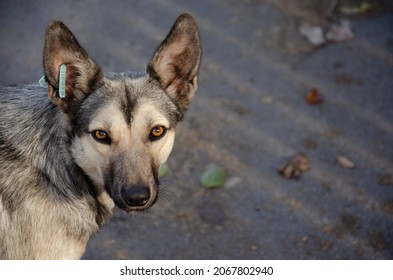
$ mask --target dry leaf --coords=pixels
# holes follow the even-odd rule
[[[333,24],[326,34],[326,38],[330,41],[335,42],[341,42],[350,40],[354,38],[354,35],[352,31],[352,26],[350,22],[346,20],[342,20],[339,25]]]
[[[346,157],[341,155],[337,155],[336,159],[339,164],[343,167],[346,168],[351,169],[355,167],[355,165],[351,160]]]
[[[393,175],[389,174],[383,174],[385,175],[380,175],[378,181],[381,184],[388,186],[393,186]]]
[[[250,246],[251,251],[255,251],[254,252],[258,250],[258,246],[254,244]]]
[[[316,46],[318,46],[324,44],[326,41],[323,35],[323,30],[321,27],[317,26],[312,26],[309,24],[302,24],[299,30],[301,35],[305,37],[310,43]]]
[[[299,154],[292,160],[294,163],[296,167],[299,171],[304,172],[308,171],[310,168],[310,162],[308,158],[303,154]]]
[[[324,101],[324,97],[322,95],[318,90],[319,89],[313,88],[308,93],[306,97],[306,99],[308,103],[313,105],[322,103]]]
[[[278,169],[278,172],[286,178],[289,179],[293,178],[296,179],[300,178],[301,174],[304,172],[308,171],[311,167],[310,162],[308,158],[305,154],[301,153],[299,153],[299,154],[290,159],[287,163]]]
[[[238,177],[233,177],[229,178],[225,183],[224,186],[227,188],[231,188],[235,187],[241,183],[242,182],[242,178]]]
[[[260,101],[265,104],[272,104],[273,102],[273,98],[270,96],[265,96],[261,97]]]

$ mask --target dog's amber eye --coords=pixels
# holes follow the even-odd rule
[[[157,140],[164,136],[167,130],[164,126],[155,126],[151,131],[149,137],[150,140],[153,141]]]
[[[110,139],[108,135],[105,131],[101,130],[96,130],[92,132],[92,135],[95,140],[102,143],[109,144],[110,144]]]

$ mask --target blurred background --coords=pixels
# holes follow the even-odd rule
[[[127,214],[117,211],[114,218],[90,241],[84,259],[393,259],[393,2],[389,0],[341,0],[252,0],[182,1],[178,0],[116,1],[41,1],[0,0],[0,81],[2,85],[38,81],[43,74],[42,53],[46,25],[53,19],[62,20],[73,32],[81,44],[106,72],[144,71],[151,56],[179,14],[187,10],[195,16],[199,24],[203,48],[203,59],[200,71],[199,89],[183,122],[179,125],[174,149],[168,163],[169,173],[162,178],[163,187],[158,203],[146,213]],[[212,163],[223,169],[222,182],[215,188],[208,188],[201,183],[201,176]]]

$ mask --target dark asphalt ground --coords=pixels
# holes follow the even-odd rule
[[[188,11],[194,14],[200,26],[204,54],[200,75],[200,86],[185,121],[179,126],[173,152],[169,160],[170,174],[163,178],[164,188],[157,204],[146,213],[128,214],[117,211],[115,217],[89,243],[84,259],[393,259],[393,6],[391,1],[368,1],[375,9],[362,16],[345,16],[336,11],[333,15],[333,22],[346,18],[352,22],[355,37],[351,41],[314,47],[298,33],[301,23],[310,23],[327,29],[331,23],[325,18],[329,0],[313,1],[256,0],[182,1],[177,0],[159,1],[38,1],[0,0],[0,84],[6,84],[36,81],[42,76],[42,53],[45,27],[52,18],[62,20],[106,72],[143,71],[154,50],[167,33],[179,13]],[[276,169],[300,151],[310,158],[311,169],[298,180],[284,179]],[[202,189],[199,179],[206,166],[212,162],[224,167],[228,175],[225,186],[212,190]],[[323,104],[309,105],[304,98],[311,88],[317,88],[325,98]],[[334,160],[338,154],[348,157],[356,165],[354,169],[346,169]],[[340,1],[340,5],[358,5],[361,1]]]

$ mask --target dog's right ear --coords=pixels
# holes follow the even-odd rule
[[[60,107],[67,113],[77,104],[84,100],[103,78],[102,72],[95,62],[89,57],[87,53],[80,45],[70,30],[60,21],[54,21],[48,25],[46,32],[43,61],[45,74],[45,77],[48,83],[49,95],[53,103]],[[64,82],[65,95],[61,98],[59,95],[59,82]],[[60,67],[65,64],[65,76],[61,79]]]

